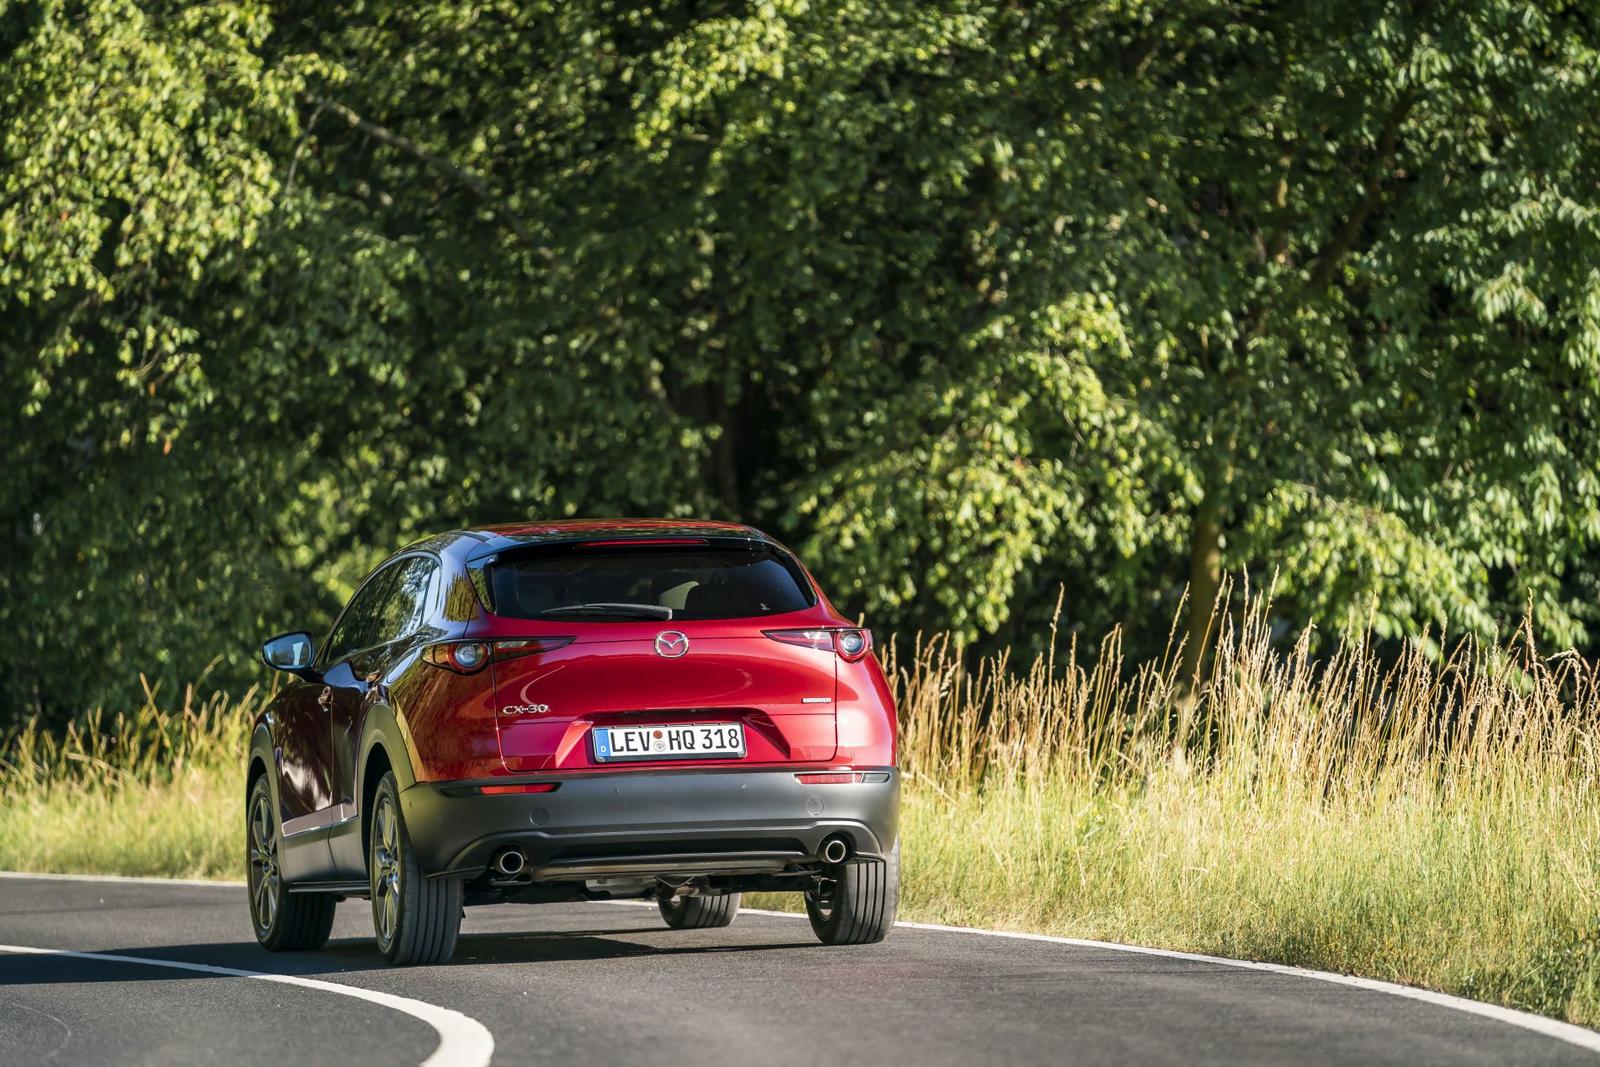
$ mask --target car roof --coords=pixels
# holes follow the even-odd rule
[[[463,547],[468,558],[474,559],[520,546],[582,542],[598,540],[649,540],[667,537],[730,537],[775,544],[770,537],[753,527],[724,521],[653,518],[614,518],[535,521],[478,526],[437,535],[418,543],[438,547],[464,541],[477,542]]]

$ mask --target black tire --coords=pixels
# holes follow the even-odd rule
[[[822,943],[830,945],[869,944],[884,941],[894,924],[897,905],[899,876],[899,847],[897,843],[886,859],[856,859],[826,870],[823,887],[805,894],[806,909],[813,931]]]
[[[332,897],[320,894],[290,894],[281,873],[282,835],[267,779],[263,775],[254,781],[248,796],[246,814],[247,883],[252,923],[258,942],[269,951],[296,951],[321,949],[330,937],[337,902]]]
[[[427,878],[421,870],[404,822],[397,783],[392,773],[385,773],[376,790],[369,828],[368,866],[375,934],[380,949],[391,964],[402,965],[447,963],[456,948],[462,909],[462,882],[455,878]]]
[[[669,926],[675,929],[699,929],[727,927],[735,920],[742,896],[737,892],[713,896],[689,896],[667,900],[658,900],[658,906],[663,918]]]

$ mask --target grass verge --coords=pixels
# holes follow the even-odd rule
[[[1272,641],[1261,604],[1222,624],[1207,677],[1194,689],[1178,676],[1177,656],[1130,668],[1113,633],[1086,667],[1074,647],[1015,670],[1003,657],[968,667],[955,649],[937,639],[885,657],[900,703],[905,777],[903,918],[1122,941],[1322,968],[1421,985],[1592,1025],[1600,1024],[1600,795],[1600,676],[1576,655],[1541,656],[1525,638],[1507,648],[1464,643],[1443,657],[1417,651],[1385,659],[1359,639],[1314,660],[1307,638],[1287,649]],[[0,868],[238,878],[244,732],[260,694],[197,703],[192,693],[170,712],[153,696],[132,716],[94,717],[59,739],[29,728],[7,740],[0,769]]]
[[[0,870],[241,879],[244,763],[249,726],[261,695],[254,689],[235,701],[220,693],[198,703],[191,688],[176,709],[163,708],[156,693],[147,690],[146,703],[134,713],[109,716],[96,712],[58,737],[30,725],[6,739],[0,750]]]

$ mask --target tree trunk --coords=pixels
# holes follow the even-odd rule
[[[1188,616],[1184,644],[1181,679],[1185,685],[1197,687],[1211,635],[1215,603],[1221,584],[1221,556],[1222,510],[1219,477],[1208,478],[1203,498],[1196,512],[1191,532]]]
[[[718,517],[736,521],[744,521],[742,496],[738,474],[737,451],[740,436],[738,423],[739,411],[730,406],[723,388],[713,383],[708,383],[708,405],[721,431],[712,443],[712,460],[714,476],[725,511]]]
[[[743,522],[744,511],[738,464],[738,451],[742,434],[741,409],[728,403],[724,385],[719,380],[695,380],[684,374],[670,359],[664,362],[662,382],[668,403],[674,411],[703,431],[717,430],[716,436],[709,441],[706,469],[719,511],[712,517]]]

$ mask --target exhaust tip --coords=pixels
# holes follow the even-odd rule
[[[494,863],[495,870],[504,875],[513,876],[521,872],[526,864],[525,858],[521,852],[515,849],[506,849],[495,856]]]
[[[834,836],[825,840],[819,850],[819,856],[825,862],[831,864],[842,863],[848,856],[850,851],[849,846],[842,836]]]

